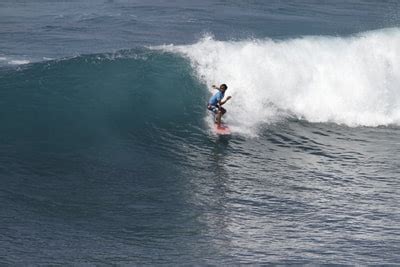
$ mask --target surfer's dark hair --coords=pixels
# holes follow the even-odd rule
[[[224,87],[225,90],[228,88],[226,84],[221,84],[220,88],[221,87]]]

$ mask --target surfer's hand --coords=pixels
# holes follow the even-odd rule
[[[212,88],[217,88],[217,86],[216,85],[212,85]]]
[[[227,99],[228,100],[232,98],[231,96],[228,96]]]

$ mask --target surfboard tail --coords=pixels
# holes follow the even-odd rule
[[[224,124],[222,124],[219,126],[216,124],[214,124],[214,130],[217,134],[222,135],[230,135],[231,133],[231,132],[228,126]]]

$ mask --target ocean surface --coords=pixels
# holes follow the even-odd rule
[[[111,0],[107,1],[1,0],[0,5],[0,265],[174,265],[303,264],[400,265],[400,2],[385,0],[211,1],[144,1]],[[213,92],[211,85],[225,83],[232,98],[225,106],[228,112],[223,118],[233,131],[231,136],[216,136],[212,130],[212,119],[206,108],[206,102]]]

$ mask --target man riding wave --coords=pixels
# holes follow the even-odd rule
[[[213,84],[212,88],[216,89],[219,91],[213,95],[210,99],[207,106],[208,110],[212,111],[216,116],[215,117],[215,124],[216,122],[218,128],[221,127],[221,120],[222,116],[226,113],[226,109],[225,109],[221,106],[224,105],[230,98],[231,100],[231,96],[229,96],[224,100],[223,100],[225,93],[227,89],[228,88],[226,84],[221,84],[219,88]]]

